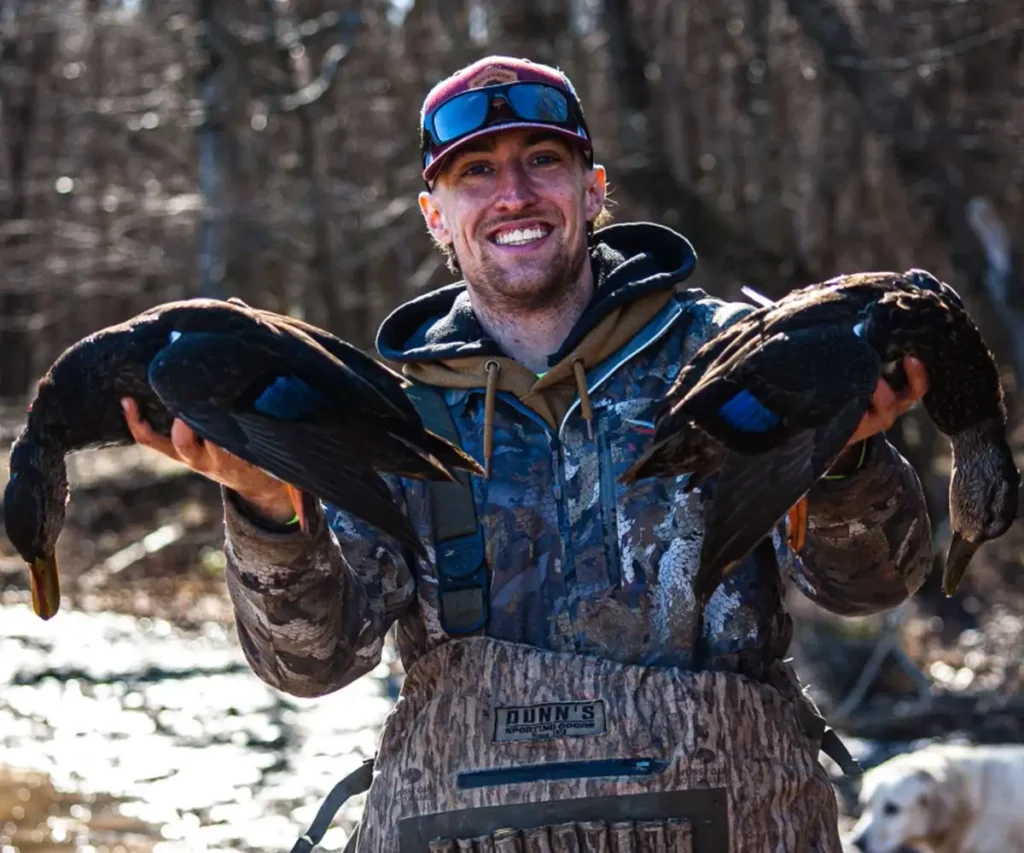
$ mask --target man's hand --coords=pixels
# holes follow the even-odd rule
[[[908,381],[907,385],[899,394],[883,379],[879,380],[872,398],[870,406],[848,443],[848,446],[864,440],[875,434],[890,429],[898,418],[905,413],[927,393],[929,385],[927,374],[922,361],[910,356],[904,356],[903,365]]]
[[[283,483],[262,470],[197,436],[189,426],[179,419],[173,421],[170,439],[160,435],[140,416],[136,402],[130,398],[123,398],[121,402],[128,428],[137,443],[151,448],[234,491],[268,520],[284,523],[291,519],[295,512]]]
[[[862,442],[877,433],[885,431],[892,427],[898,417],[905,413],[928,392],[928,375],[922,362],[910,356],[904,356],[903,366],[908,380],[907,386],[898,394],[883,378],[878,381],[870,406],[845,448],[829,470],[829,474],[843,476],[852,474],[859,466],[863,450],[859,448]]]

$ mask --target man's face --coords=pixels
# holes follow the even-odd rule
[[[587,223],[598,216],[605,199],[605,176],[603,167],[588,168],[570,142],[557,135],[534,129],[512,129],[475,140],[451,156],[430,192],[420,195],[420,204],[429,229],[439,243],[451,245],[470,289],[489,301],[537,309],[557,301],[560,294],[578,278],[587,260]]]

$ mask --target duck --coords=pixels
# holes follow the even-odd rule
[[[86,337],[63,351],[39,382],[24,427],[10,449],[10,477],[4,492],[3,511],[6,535],[28,565],[33,608],[45,620],[58,611],[60,595],[55,548],[64,520],[69,491],[65,456],[78,450],[133,444],[120,402],[125,396],[135,400],[141,416],[161,435],[169,436],[174,418],[179,418],[200,436],[283,481],[301,530],[309,532],[317,500],[332,503],[424,556],[425,548],[406,516],[395,504],[381,473],[422,480],[455,481],[454,469],[482,475],[483,468],[462,449],[426,429],[403,387],[408,384],[399,374],[326,331],[298,319],[256,308],[234,297],[228,300],[194,299],[164,303]]]
[[[902,366],[905,354],[922,360],[930,387],[921,402],[936,426],[951,441],[953,465],[949,493],[951,536],[941,583],[946,596],[953,596],[977,547],[1004,534],[1017,516],[1020,475],[1006,436],[1006,409],[997,364],[956,290],[924,269],[903,272],[865,272],[843,275],[795,290],[777,301],[753,309],[700,348],[680,372],[658,408],[652,442],[620,479],[628,485],[648,477],[688,477],[682,488],[708,491],[707,525],[693,588],[699,614],[723,579],[788,515],[791,528],[806,523],[806,493],[835,464],[867,410],[880,377],[899,390],[907,382]],[[802,531],[789,539],[798,549],[803,543]]]

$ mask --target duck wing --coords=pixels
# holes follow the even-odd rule
[[[354,439],[371,431],[372,443],[358,451],[377,470],[418,479],[453,480],[452,467],[479,473],[483,470],[472,457],[444,439],[426,430],[400,385],[400,377],[360,353],[359,357],[369,364],[372,382],[336,357],[302,331],[261,321],[258,333],[186,332],[179,335],[153,359],[148,377],[166,403],[173,398],[179,407],[211,401],[226,412],[245,412],[279,421],[299,421],[327,431],[347,433]],[[387,397],[379,388],[391,384]]]
[[[874,349],[853,332],[830,334],[824,342],[808,332],[773,342],[775,347],[791,347],[805,365],[804,378],[798,381],[775,368],[747,373],[747,378],[757,377],[731,399],[746,394],[779,418],[785,428],[776,446],[750,454],[730,447],[721,461],[707,518],[699,574],[701,587],[709,594],[721,579],[756,546],[831,467],[866,413],[880,375],[881,362]],[[745,425],[731,415],[743,409],[727,404],[716,409],[715,417],[729,421],[729,430],[742,430]],[[819,364],[836,366],[833,375],[804,360],[816,358]],[[805,388],[803,379],[815,384]]]
[[[401,376],[357,348],[323,329],[296,318],[260,310],[256,314],[268,323],[309,338],[322,347],[363,380],[373,386],[386,404],[393,408],[396,415],[418,421],[418,413],[402,389],[404,381]]]
[[[855,323],[767,325],[762,335],[748,336],[741,344],[731,348],[723,358],[708,366],[702,376],[676,408],[735,451],[750,454],[770,449],[802,429],[819,426],[838,414],[851,397],[863,392],[873,393],[882,364],[874,348],[855,331]]]
[[[748,456],[776,448],[800,430],[820,424],[839,411],[849,399],[850,387],[860,387],[872,373],[877,381],[878,359],[869,345],[854,333],[850,309],[834,300],[824,305],[793,299],[788,312],[777,306],[759,309],[729,327],[700,349],[679,375],[657,420],[653,443],[622,478],[625,483],[645,477],[700,473],[690,481],[695,486],[722,463],[722,447]]]
[[[377,391],[371,390],[369,403],[361,394],[366,385],[317,345],[297,357],[294,352],[262,340],[222,334],[184,332],[160,352],[149,367],[149,382],[166,406],[204,438],[294,486],[346,510],[415,547],[418,540],[401,511],[394,505],[377,469],[419,479],[450,480],[453,475],[431,453],[433,444],[444,441],[420,429],[417,437],[408,421],[394,415],[391,407],[380,408]]]
[[[696,426],[687,405],[694,388],[706,382],[709,371],[728,361],[736,349],[743,346],[745,340],[763,327],[765,310],[760,308],[728,327],[702,346],[682,369],[663,399],[655,415],[655,432],[651,442],[635,463],[620,476],[620,481],[628,485],[645,478],[699,474],[690,478],[689,486],[693,488],[704,475],[714,472],[720,462],[721,448],[716,440]]]
[[[713,496],[706,520],[700,564],[694,586],[695,593],[706,601],[717,586],[781,520],[829,469],[854,432],[870,402],[871,394],[852,399],[832,422],[823,427],[799,431],[772,452],[750,456],[730,452],[726,454],[713,487]]]
[[[226,414],[221,411],[191,407],[177,413],[197,434],[287,483],[368,523],[421,555],[425,554],[423,544],[406,516],[396,504],[385,482],[367,463],[366,447],[311,425],[293,421],[279,421],[245,413]]]
[[[374,389],[379,396],[374,400],[387,409],[395,420],[391,428],[393,437],[406,442],[414,449],[446,469],[459,469],[480,475],[484,471],[473,458],[459,447],[423,427],[419,413],[402,388],[408,383],[398,374],[357,348],[322,329],[297,319],[269,312],[251,309],[262,320],[276,326],[302,339],[313,341],[342,363],[361,382],[366,383],[364,390]],[[399,467],[392,469],[385,466],[391,457],[383,457],[381,461],[385,467],[377,466],[378,470],[404,475],[405,471],[398,456]]]

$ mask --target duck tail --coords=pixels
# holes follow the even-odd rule
[[[634,464],[619,478],[626,486],[649,477],[674,477],[686,474],[691,475],[686,485],[687,490],[697,487],[721,466],[725,453],[723,446],[691,422],[660,440],[656,440]]]
[[[475,459],[461,448],[429,430],[424,430],[423,448],[446,468],[463,470],[480,476],[484,475],[484,469]]]
[[[394,538],[420,556],[427,557],[427,549],[405,512],[397,506],[387,484],[372,471],[348,472],[339,470],[333,473],[332,478],[315,484],[322,500],[374,527],[379,531]]]
[[[440,481],[456,481],[452,469],[462,470],[482,476],[485,470],[474,458],[460,448],[443,438],[427,430],[417,430],[416,434],[412,436],[391,431],[388,436],[395,441],[392,446],[395,451],[387,465],[386,472],[417,479]],[[377,470],[386,470],[379,466]]]

